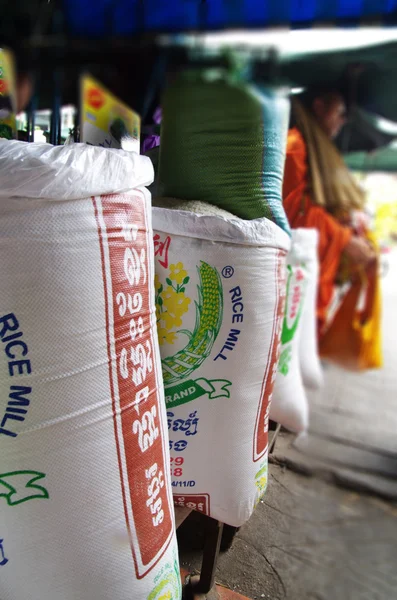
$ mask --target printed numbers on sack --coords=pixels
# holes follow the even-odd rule
[[[189,481],[172,481],[172,486],[175,487],[194,487],[196,484],[197,483],[193,480]]]
[[[143,302],[142,295],[138,292],[133,295],[129,294],[124,294],[123,292],[119,292],[116,297],[116,301],[119,308],[119,316],[124,317],[128,307],[128,310],[131,315],[141,311]]]
[[[142,248],[139,255],[135,248],[126,248],[124,255],[124,272],[127,279],[131,286],[137,285],[141,283],[146,284],[147,279],[147,275],[145,261],[146,254],[144,248]],[[142,275],[143,281],[141,281],[141,273]]]
[[[180,456],[176,457],[170,457],[171,469],[171,476],[180,477],[183,475],[183,471],[182,466],[184,462],[184,458]]]
[[[165,484],[162,470],[158,471],[158,466],[155,462],[150,468],[145,470],[146,479],[150,480],[147,490],[148,494],[148,498],[146,501],[146,505],[150,510],[153,516],[152,519],[153,525],[156,527],[162,523],[164,519],[164,512],[162,509],[162,499],[158,497],[162,488],[163,488]]]
[[[141,420],[138,419],[133,422],[132,429],[134,434],[138,434],[138,443],[142,453],[148,450],[159,436],[159,429],[155,426],[155,421],[157,414],[157,410],[156,406],[152,406],[150,411],[146,411],[142,416]]]

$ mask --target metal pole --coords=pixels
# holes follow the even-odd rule
[[[208,516],[208,522],[207,533],[205,541],[200,579],[197,585],[196,592],[207,594],[213,587],[215,583],[215,577],[217,562],[219,554],[223,529],[223,523]]]
[[[35,120],[35,114],[37,109],[38,103],[37,91],[35,91],[33,96],[31,99],[27,112],[27,134],[28,142],[34,142]]]
[[[61,94],[60,89],[61,78],[59,69],[58,68],[54,70],[53,81],[53,97],[51,118],[50,133],[50,143],[54,145],[58,145],[60,141],[59,139],[60,125]]]

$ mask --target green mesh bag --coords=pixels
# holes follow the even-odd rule
[[[218,206],[246,220],[267,217],[289,232],[289,228],[282,204],[282,185],[289,114],[289,101],[283,92],[274,88],[262,88],[233,79],[223,71],[195,71],[181,73],[165,91],[162,105],[163,113],[161,136],[159,173],[161,195],[186,200],[200,200]]]

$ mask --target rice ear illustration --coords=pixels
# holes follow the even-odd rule
[[[162,360],[164,385],[168,386],[182,379],[189,377],[204,361],[209,356],[220,329],[223,317],[223,291],[220,277],[216,269],[203,262],[197,268],[199,277],[198,294],[198,302],[195,302],[196,308],[196,323],[187,345],[175,354]]]

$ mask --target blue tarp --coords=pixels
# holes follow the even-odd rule
[[[68,28],[71,35],[90,37],[102,37],[110,35],[129,36],[144,32],[181,32],[195,30],[203,30],[207,31],[231,28],[263,28],[279,25],[292,27],[309,26],[315,24],[332,22],[336,25],[357,24],[367,19],[378,19],[385,24],[397,24],[397,0],[64,0],[64,5]]]

